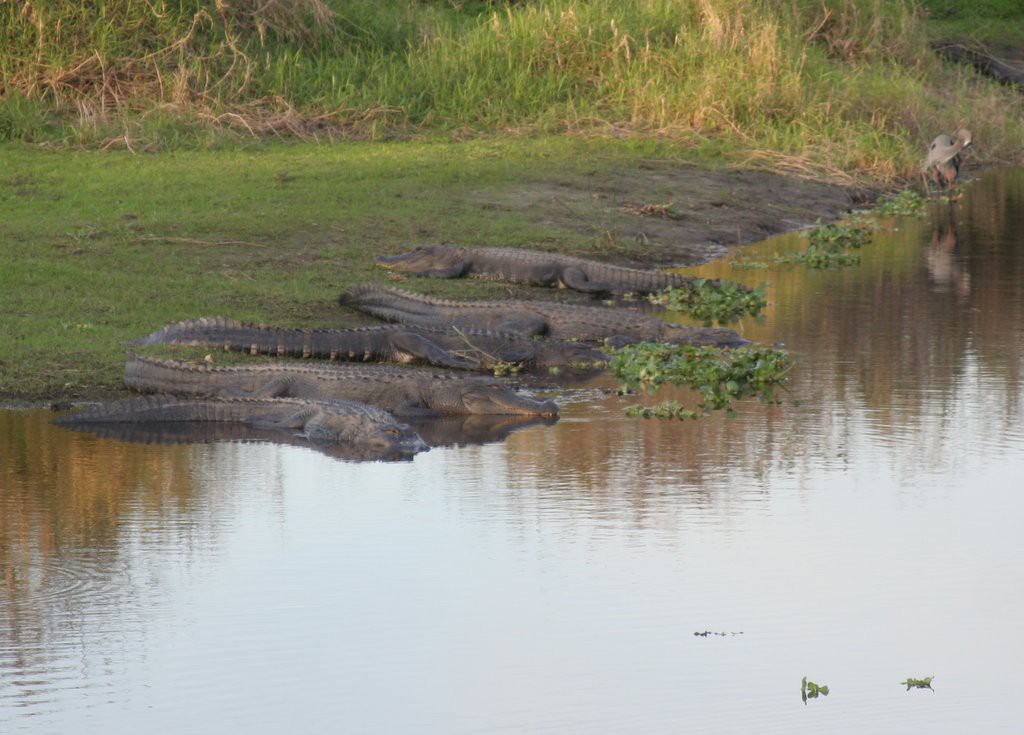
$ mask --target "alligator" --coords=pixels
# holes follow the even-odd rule
[[[682,326],[673,324],[623,308],[589,306],[536,300],[459,301],[438,299],[398,289],[366,283],[342,294],[339,300],[341,304],[383,319],[421,328],[448,326],[467,329],[494,329],[518,333],[524,336],[544,336],[593,342],[606,341],[614,346],[634,341],[647,341],[730,347],[749,343],[732,330]]]
[[[129,355],[125,366],[125,384],[138,392],[183,395],[318,398],[336,398],[370,404],[399,416],[437,416],[451,414],[505,414],[557,416],[559,407],[551,400],[537,400],[515,392],[498,379],[383,365],[348,365],[270,362],[257,365],[223,367]]]
[[[442,367],[458,369],[491,369],[501,363],[540,368],[571,368],[581,366],[603,366],[609,358],[591,346],[565,341],[529,339],[517,334],[475,329],[454,329],[449,326],[434,328],[413,328],[394,324],[346,329],[298,329],[280,328],[218,317],[207,317],[173,323],[142,338],[127,342],[133,345],[172,344],[213,346],[253,354],[363,361],[423,362]]]
[[[63,415],[51,420],[57,425],[88,431],[93,427],[114,424],[164,424],[185,422],[235,423],[259,430],[293,436],[297,435],[314,445],[346,445],[363,458],[388,459],[408,457],[429,447],[412,429],[381,409],[352,401],[290,398],[238,398],[194,399],[169,396],[144,396],[103,405],[76,413]]]
[[[380,266],[404,273],[441,278],[471,276],[543,286],[566,288],[594,294],[645,294],[658,292],[670,287],[692,289],[699,279],[678,274],[616,266],[567,255],[505,247],[478,248],[420,245],[409,252],[392,256],[380,256],[375,260]]]

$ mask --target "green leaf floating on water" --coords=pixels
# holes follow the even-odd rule
[[[705,279],[696,279],[691,287],[677,288],[669,288],[647,297],[650,302],[663,306],[667,310],[683,313],[700,320],[707,326],[734,323],[745,315],[758,316],[767,305],[766,286],[763,284],[752,290],[738,284],[727,281],[712,281]]]
[[[915,678],[909,677],[900,684],[906,685],[908,691],[912,688],[926,688],[933,691],[931,683],[935,676],[929,676],[922,678]]]
[[[911,189],[905,189],[894,196],[881,198],[874,209],[877,213],[884,216],[923,216],[924,210],[928,200],[917,192]]]
[[[673,418],[682,419],[699,418],[719,409],[731,417],[734,413],[733,400],[754,397],[763,402],[780,403],[775,391],[786,384],[793,363],[786,351],[768,347],[744,347],[732,349],[651,343],[634,343],[614,351],[610,364],[611,371],[629,389],[641,389],[652,393],[665,383],[692,388],[701,397],[695,408],[687,408],[675,401],[667,401],[655,407],[633,406],[628,409],[629,415],[650,418]]]
[[[808,699],[814,699],[820,696],[829,696],[829,689],[828,685],[820,685],[808,680],[806,676],[802,678],[801,691],[801,696],[805,705]]]

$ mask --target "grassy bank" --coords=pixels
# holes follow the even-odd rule
[[[928,35],[937,40],[952,40],[997,49],[1015,49],[1017,57],[1024,57],[1024,6],[1017,0],[976,0],[967,4],[956,0],[923,0],[922,5],[927,18],[926,28]]]
[[[700,160],[707,166],[763,167],[843,184],[893,183],[915,176],[927,139],[969,123],[980,161],[1020,161],[1024,146],[1024,106],[1021,95],[939,60],[930,49],[929,22],[920,9],[900,0],[644,0],[499,2],[267,0],[85,3],[26,1],[0,4],[0,311],[0,397],[62,399],[120,392],[123,341],[179,319],[218,314],[287,326],[345,326],[334,298],[346,287],[382,276],[372,260],[381,250],[416,241],[557,246],[565,252],[619,254],[647,237],[622,238],[612,214],[650,204],[699,220],[684,196],[665,183],[662,163]],[[496,295],[494,284],[438,282],[429,289],[440,295]],[[751,240],[757,220],[709,232],[703,243]],[[644,185],[646,198],[617,202],[625,169]],[[725,212],[736,195],[728,184],[707,201]],[[557,217],[538,213],[550,201],[563,209]],[[802,191],[790,192],[792,208],[807,200]],[[567,182],[582,196],[560,198]]]
[[[281,144],[253,150],[177,151],[151,157],[111,151],[40,151],[10,144],[0,145],[0,209],[0,342],[0,396],[11,399],[92,397],[122,391],[124,340],[138,337],[171,321],[214,315],[295,327],[354,326],[358,323],[335,302],[340,291],[367,280],[386,281],[386,273],[374,265],[373,256],[419,241],[543,246],[547,242],[577,253],[612,247],[603,231],[592,226],[593,208],[568,213],[558,222],[538,220],[530,207],[495,207],[496,193],[535,182],[601,182],[628,162],[671,155],[656,144],[533,139],[512,141],[351,143],[340,146]],[[508,288],[479,281],[430,281],[425,287],[442,296],[508,295]]]
[[[507,3],[375,2],[371,0],[216,3],[198,0],[176,3],[107,2],[85,12],[81,3],[0,3],[0,60],[0,138],[143,149],[209,145],[234,136],[242,138],[280,134],[325,138],[374,139],[417,136],[461,137],[510,132],[659,137],[690,146],[713,139],[745,153],[748,161],[841,180],[892,180],[912,172],[921,158],[921,142],[967,121],[991,160],[1018,160],[1024,148],[1021,97],[977,78],[972,71],[944,66],[930,50],[923,13],[903,0],[791,0],[774,4],[751,0],[616,0],[601,3],[564,0]]]

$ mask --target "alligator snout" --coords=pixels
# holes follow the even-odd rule
[[[558,416],[558,406],[554,401],[535,399],[518,393],[502,385],[495,384],[473,388],[466,391],[462,397],[462,402],[466,412],[472,414],[498,414],[540,416],[550,418]]]

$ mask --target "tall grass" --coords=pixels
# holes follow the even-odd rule
[[[913,171],[922,140],[969,123],[992,157],[1018,157],[1024,148],[1021,98],[962,71],[945,69],[930,52],[921,19],[905,0],[552,0],[457,7],[455,3],[294,0],[267,3],[184,0],[175,3],[115,0],[94,4],[28,1],[0,4],[0,44],[17,52],[0,56],[4,84],[0,109],[17,99],[42,100],[62,122],[60,135],[76,141],[138,145],[168,142],[167,120],[174,118],[192,128],[232,129],[247,135],[284,134],[369,137],[435,133],[477,134],[498,131],[664,136],[684,143],[712,138],[726,140],[752,158],[815,176],[893,178]],[[0,138],[38,138],[49,129],[15,115],[0,113]]]

